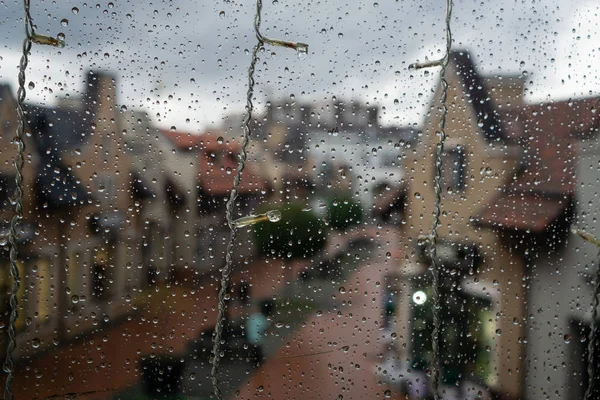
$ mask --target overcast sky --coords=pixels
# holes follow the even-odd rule
[[[108,71],[118,77],[119,103],[132,108],[145,108],[159,125],[194,132],[220,124],[225,113],[243,110],[250,50],[255,44],[253,29],[254,1],[142,1],[88,2],[31,0],[33,16],[39,33],[53,35],[64,32],[67,46],[63,49],[34,45],[26,79],[36,86],[26,94],[29,101],[52,105],[58,96],[73,95],[82,90],[86,71],[93,68]],[[412,1],[304,1],[266,0],[263,9],[263,33],[270,37],[309,43],[309,58],[302,60],[290,49],[268,47],[261,55],[256,76],[256,101],[263,106],[268,93],[279,100],[294,95],[296,99],[325,100],[335,96],[345,99],[359,99],[384,107],[384,124],[422,124],[436,74],[434,69],[427,77],[425,71],[409,72],[407,66],[414,61],[437,57],[445,46],[444,25],[445,1],[418,0]],[[480,70],[487,74],[528,73],[527,100],[532,101],[597,95],[600,90],[598,12],[600,1],[561,0],[489,1],[456,1],[452,22],[454,47],[470,50]],[[16,91],[17,68],[23,35],[22,1],[0,0],[0,81],[9,82]]]

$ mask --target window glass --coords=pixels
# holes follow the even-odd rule
[[[0,3],[0,355],[8,355],[0,384],[9,383],[6,398],[199,399],[507,399],[600,399],[599,237],[600,107],[598,1],[474,2],[372,1],[131,1],[86,2],[30,0]]]

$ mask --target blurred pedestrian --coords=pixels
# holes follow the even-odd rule
[[[264,358],[264,352],[263,348],[265,335],[271,323],[270,319],[273,315],[275,311],[275,303],[271,300],[266,300],[261,303],[259,307],[254,306],[252,312],[246,320],[245,328],[246,340],[251,347],[252,358],[259,364],[263,362]]]

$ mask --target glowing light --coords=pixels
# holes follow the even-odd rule
[[[420,305],[424,304],[425,303],[427,299],[427,295],[422,291],[418,291],[413,294],[412,298],[415,304]]]

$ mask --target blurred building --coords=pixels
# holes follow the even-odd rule
[[[32,138],[26,135],[23,139],[26,147],[25,161],[23,171],[24,200],[23,205],[24,218],[18,231],[20,235],[18,239],[19,251],[19,257],[18,268],[22,281],[19,293],[21,312],[17,322],[17,332],[22,332],[25,328],[27,319],[38,325],[44,325],[51,311],[50,294],[50,258],[41,259],[39,256],[38,243],[34,243],[38,227],[35,215],[36,195],[33,189],[36,181],[35,176],[40,160],[37,151],[31,151],[34,147]],[[17,107],[16,99],[10,87],[4,84],[0,84],[0,235],[0,289],[1,301],[0,306],[1,322],[4,327],[8,326],[10,311],[8,301],[11,284],[10,275],[9,249],[7,237],[9,231],[10,223],[15,211],[15,207],[11,200],[14,195],[16,172],[13,163],[17,148],[13,140],[15,136],[18,123],[17,115],[15,111]],[[0,339],[2,344],[0,350],[5,350],[7,335],[3,334]],[[35,313],[42,317],[35,320],[31,319]],[[44,276],[44,280],[37,281],[35,277]],[[28,274],[34,275],[33,270],[37,269],[35,276],[28,277]],[[32,289],[27,288],[26,284],[32,284]],[[26,297],[32,300],[25,302]]]
[[[592,273],[597,249],[582,250],[587,243],[568,235],[568,229],[574,217],[590,232],[596,232],[592,201],[597,195],[598,182],[595,176],[597,164],[598,98],[574,100],[532,105],[523,104],[523,80],[516,76],[483,77],[478,74],[470,54],[465,51],[454,51],[445,75],[449,85],[448,97],[447,138],[443,155],[442,174],[441,215],[437,244],[438,265],[441,269],[441,308],[442,326],[440,338],[442,381],[448,391],[463,396],[481,391],[485,398],[539,398],[555,392],[559,398],[570,398],[576,389],[582,396],[587,344],[563,339],[567,337],[583,337],[589,318],[586,313],[591,303],[591,288],[585,277]],[[406,283],[400,313],[406,319],[396,328],[407,344],[406,360],[415,368],[427,368],[431,363],[432,289],[428,246],[422,235],[430,234],[435,197],[433,180],[435,175],[434,157],[436,149],[441,86],[438,85],[421,141],[406,162],[409,183],[406,239],[401,244],[408,254],[399,267],[399,279]]]
[[[523,393],[523,368],[526,307],[524,303],[525,289],[521,283],[526,275],[526,264],[523,255],[504,243],[505,235],[472,223],[482,206],[492,202],[503,190],[522,166],[523,147],[518,143],[523,131],[514,125],[521,123],[511,115],[520,110],[524,82],[517,77],[500,77],[492,85],[478,74],[470,55],[462,50],[450,54],[450,64],[446,71],[449,104],[446,128],[447,138],[443,154],[441,206],[442,214],[438,231],[437,262],[441,269],[440,286],[442,327],[440,337],[442,384],[448,392],[458,396],[481,391],[486,399],[496,394],[519,399]],[[431,232],[434,199],[435,154],[439,136],[435,134],[439,129],[441,84],[438,83],[420,142],[406,160],[407,180],[410,186],[407,195],[406,236],[401,245],[406,255],[399,268],[400,278],[405,284],[399,314],[404,318],[397,328],[407,345],[405,359],[416,371],[431,367],[432,295],[430,260],[426,242],[419,238]]]
[[[594,286],[593,280],[598,268],[598,247],[567,231],[568,226],[557,225],[544,236],[531,232],[526,243],[529,276],[527,281],[529,292],[525,300],[527,305],[527,351],[525,364],[526,380],[525,390],[527,399],[543,398],[549,394],[564,399],[582,399],[588,384],[588,363],[591,357],[588,351],[592,303]],[[530,194],[523,199],[537,202],[536,219],[543,221],[552,217],[563,204],[568,204],[574,227],[585,230],[596,237],[600,237],[600,223],[598,217],[598,199],[600,188],[598,169],[600,158],[600,118],[598,114],[600,98],[595,97],[542,104],[527,108],[528,146],[531,161],[527,172],[519,182],[521,188]],[[508,216],[509,220],[530,219],[531,208],[521,207],[524,211],[515,210],[499,204],[497,212]],[[600,382],[596,379],[592,398],[600,397]],[[598,350],[591,360],[599,366]],[[505,229],[513,229],[507,222]]]
[[[265,153],[270,156],[265,162],[273,163],[275,190],[287,201],[315,201],[319,196],[326,197],[334,191],[353,192],[369,209],[375,206],[374,195],[380,193],[382,187],[397,189],[404,187],[402,160],[406,144],[415,143],[418,133],[417,129],[406,127],[384,127],[380,124],[378,107],[355,101],[345,102],[334,97],[331,101],[308,103],[290,99],[283,101],[268,100],[265,113],[256,115],[251,125],[253,140],[264,144]],[[242,115],[235,114],[226,118],[225,126],[231,137],[241,134]],[[240,124],[233,123],[239,119]]]
[[[177,264],[175,239],[173,240],[175,220],[174,216],[183,205],[181,185],[171,162],[165,139],[158,128],[153,126],[146,112],[142,111],[125,111],[122,115],[123,134],[127,153],[131,155],[132,163],[132,194],[135,214],[133,222],[136,231],[140,234],[139,257],[132,273],[140,275],[134,280],[142,286],[155,284],[167,280]]]
[[[174,215],[173,226],[174,241],[178,249],[173,250],[176,257],[176,265],[182,280],[188,280],[223,266],[225,262],[225,252],[229,236],[229,228],[226,221],[225,212],[226,203],[229,198],[238,164],[238,157],[242,146],[234,140],[225,140],[220,132],[208,132],[198,135],[163,130],[161,134],[168,139],[169,145],[165,152],[169,154],[169,167],[183,184],[182,189],[184,206]],[[269,179],[263,175],[259,164],[249,159],[245,166],[238,192],[235,218],[257,212],[258,204],[271,192]],[[248,230],[240,230],[237,235],[236,254],[241,261],[255,254],[254,243]]]
[[[25,207],[19,266],[22,279],[19,295],[21,311],[17,325],[21,339],[16,355],[21,356],[51,346],[54,340],[70,339],[131,311],[131,307],[124,298],[134,295],[139,286],[136,278],[130,275],[140,248],[140,234],[135,228],[135,181],[142,179],[134,173],[131,156],[126,151],[119,110],[116,105],[116,82],[109,74],[89,72],[82,95],[54,107],[27,105],[27,124],[25,178]],[[2,174],[2,192],[7,195],[14,186],[14,173],[9,166],[15,151],[10,144],[16,125],[15,103],[8,88],[3,87],[1,100],[3,135],[3,154],[7,157]],[[8,283],[7,253],[3,253],[2,282]],[[5,224],[12,212],[12,206],[4,201],[3,215]],[[4,302],[3,312],[8,311]]]

